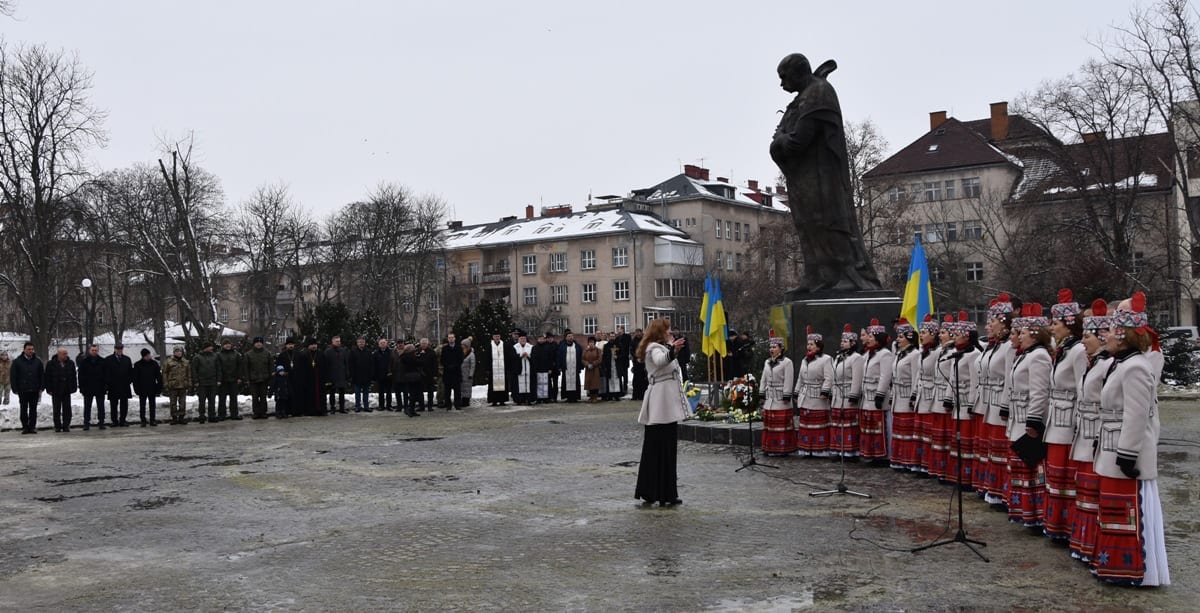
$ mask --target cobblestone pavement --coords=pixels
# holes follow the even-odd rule
[[[913,554],[905,550],[947,533],[950,489],[884,469],[850,466],[847,482],[875,498],[811,498],[807,493],[837,483],[837,467],[826,460],[771,459],[780,469],[734,472],[741,460],[730,447],[685,443],[680,446],[680,508],[641,508],[632,497],[642,439],[634,403],[470,410],[411,418],[389,413],[56,434],[0,435],[0,610],[12,610],[688,610],[762,611],[815,610],[1194,610],[1200,595],[1199,488],[1200,414],[1196,402],[1165,402],[1161,457],[1168,548],[1174,585],[1137,591],[1100,585],[1064,550],[1011,524],[969,494],[965,499],[968,534],[987,543],[988,564],[958,544]]]

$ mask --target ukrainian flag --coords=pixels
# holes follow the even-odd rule
[[[710,329],[708,323],[710,319],[709,313],[711,309],[710,295],[712,290],[712,282],[711,273],[706,275],[703,298],[700,310],[699,319],[702,323],[702,335],[701,340],[702,344],[701,351],[706,355],[711,355],[711,350],[709,338]]]
[[[926,315],[932,313],[934,309],[932,288],[927,261],[919,237],[915,237],[915,244],[912,251],[911,261],[904,293],[900,315],[914,326],[919,326]]]
[[[726,338],[727,334],[727,325],[723,304],[719,278],[714,278],[712,282],[713,294],[710,299],[711,304],[706,326],[708,344],[712,352],[723,357],[727,354]]]
[[[788,349],[788,340],[791,334],[791,325],[789,313],[789,309],[781,305],[776,305],[771,308],[769,316],[769,322],[771,327],[782,340],[784,349]]]

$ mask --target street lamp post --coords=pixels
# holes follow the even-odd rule
[[[85,348],[93,343],[93,306],[90,299],[91,295],[90,289],[93,283],[90,278],[85,277],[81,280],[80,284],[83,289],[83,293],[85,313],[85,325],[84,334],[86,338]]]

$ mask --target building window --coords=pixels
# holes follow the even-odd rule
[[[593,315],[583,316],[583,333],[587,335],[595,334],[598,330],[598,317]]]
[[[958,227],[957,222],[950,222],[945,224],[945,228],[944,228],[946,240],[952,242],[958,240]]]
[[[941,182],[937,181],[924,183],[924,201],[931,202],[941,200]]]
[[[731,252],[726,252],[725,257],[725,269],[728,271],[732,271],[734,268],[734,254]]]
[[[685,279],[655,279],[655,292],[656,298],[689,297],[701,297],[703,293],[702,290],[702,282],[699,280]]]
[[[714,259],[716,268],[720,269],[723,265],[723,252],[717,251]]]
[[[628,266],[628,248],[623,246],[621,247],[614,247],[612,250],[612,259],[613,261],[612,266],[615,268]]]
[[[229,322],[229,312],[227,307],[220,308],[219,317],[219,322]],[[98,318],[99,318],[103,311],[98,311]]]
[[[984,277],[983,264],[982,262],[968,262],[966,265],[966,280],[969,282],[982,282]]]
[[[523,304],[529,306],[537,306],[537,287],[525,287],[523,290]]]
[[[581,301],[584,303],[595,303],[597,292],[596,283],[582,283]]]
[[[628,331],[629,325],[630,315],[626,313],[619,314],[614,314],[614,333],[618,328],[622,328]]]
[[[723,225],[721,220],[717,219],[715,222],[715,235],[717,239],[723,239]]]
[[[530,274],[536,274],[537,268],[536,255],[524,255],[522,258],[523,274],[529,275]]]
[[[248,322],[250,317],[250,307],[246,306],[240,306],[240,322]]]
[[[962,196],[966,198],[975,198],[981,196],[981,189],[979,176],[961,179]]]
[[[551,304],[566,304],[568,301],[568,285],[557,285],[555,286],[551,286]]]
[[[469,282],[473,284],[481,283],[480,263],[476,262],[472,262],[468,264],[468,274]]]
[[[735,222],[734,227],[734,241],[742,241],[742,224],[739,222]]]
[[[1144,252],[1133,252],[1131,260],[1131,272],[1135,275],[1140,275],[1144,270],[1145,261]]]
[[[944,196],[946,200],[955,199],[955,182],[952,180],[948,180],[944,182]]]
[[[944,239],[944,235],[943,224],[927,224],[925,227],[925,237],[924,239],[926,243],[931,243],[942,242]]]
[[[585,230],[589,229],[593,229],[599,227],[603,222],[600,220],[596,220],[591,222],[590,222],[585,226]]]
[[[550,272],[567,272],[567,253],[562,252],[560,253],[551,253],[549,266],[550,268]]]
[[[893,186],[887,190],[887,201],[890,203],[897,203],[901,201],[905,198],[906,192],[905,188],[901,186]]]
[[[625,301],[630,299],[629,292],[629,281],[626,280],[622,281],[613,281],[613,299],[616,301]]]
[[[983,227],[980,220],[968,220],[963,222],[962,223],[962,231],[961,236],[962,240],[979,240],[983,238]]]
[[[929,268],[931,282],[941,282],[945,280],[944,269],[940,266],[934,266]]]
[[[596,268],[596,257],[595,250],[591,249],[581,250],[581,270],[591,270]]]
[[[913,234],[914,242],[923,240],[924,237],[923,232],[923,227],[920,225],[913,225]]]
[[[725,221],[725,228],[726,240],[732,240],[733,238],[732,225],[732,221]]]
[[[911,186],[911,195],[914,201],[919,201],[921,196],[923,192],[923,187],[924,187],[922,183],[912,183]]]
[[[735,271],[740,272],[742,271],[742,253],[735,253]]]
[[[897,284],[902,284],[907,282],[908,278],[908,267],[898,266],[893,268],[892,277],[893,282]]]
[[[95,323],[99,325],[105,325],[105,317],[103,309],[96,309],[94,317],[95,317]],[[226,321],[226,317],[220,320],[222,321]]]

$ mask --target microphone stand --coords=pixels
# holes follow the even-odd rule
[[[969,549],[985,562],[991,562],[975,546],[985,547],[987,543],[968,538],[964,527],[962,486],[963,468],[961,421],[958,417],[960,407],[959,386],[959,363],[962,354],[960,353],[954,357],[954,412],[956,444],[958,456],[956,492],[957,498],[957,531],[953,538],[937,541],[933,543],[912,549],[911,553],[915,553],[937,547],[954,543],[960,543]]]
[[[829,490],[810,492],[810,497],[820,497],[834,495],[849,495],[867,498],[872,498],[869,494],[854,491],[848,489],[845,483],[846,465],[845,461],[846,453],[844,450],[839,450],[840,462],[840,478],[838,483],[833,490]],[[845,446],[845,419],[843,415],[839,425],[840,439]],[[846,399],[846,390],[842,389],[842,398]],[[860,413],[861,411],[861,401],[860,399]]]
[[[778,469],[779,467],[775,465],[767,464],[758,462],[755,456],[755,450],[753,429],[752,425],[754,421],[753,413],[751,413],[747,422],[748,426],[750,453],[749,459],[745,460],[740,468],[735,469],[735,473],[753,466],[758,466],[766,468]],[[764,427],[765,429],[765,420]]]

